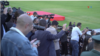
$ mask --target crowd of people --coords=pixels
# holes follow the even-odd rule
[[[26,13],[20,9],[19,9],[12,15],[13,10],[12,10],[11,6],[8,12],[8,8],[10,7],[6,7],[5,9],[4,7],[3,13],[1,15],[1,46],[1,50],[0,48],[1,54],[3,56],[69,56],[67,55],[72,56],[100,56],[100,35],[96,35],[96,32],[92,30],[90,35],[85,34],[90,30],[85,28],[82,32],[81,29],[80,31],[82,24],[81,22],[78,22],[77,24],[74,22],[73,26],[71,21],[69,24],[70,25],[66,24],[63,24],[62,28],[60,30],[58,29],[59,23],[55,20],[51,22],[50,22],[46,16],[46,15],[39,17],[38,16],[37,12],[34,12],[33,15],[30,16]],[[69,26],[67,27],[66,27],[67,25]],[[84,51],[86,52],[83,52]]]

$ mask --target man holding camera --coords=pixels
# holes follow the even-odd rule
[[[56,35],[57,33],[57,29],[58,23],[55,19],[53,22],[52,20],[52,23],[50,27],[46,29],[47,31],[52,32],[50,33]],[[56,52],[56,56],[60,56],[60,50],[59,39],[55,39],[57,40],[54,40],[54,43]]]
[[[7,32],[3,37],[1,43],[1,51],[3,55],[4,56],[38,56],[37,45],[38,47],[39,43],[36,45],[35,46],[34,41],[36,41],[36,39],[31,41],[31,44],[30,42],[25,35],[29,33],[27,32],[30,32],[33,28],[33,23],[30,17],[26,14],[21,14],[23,15],[20,15],[17,19],[16,27],[13,27],[9,29],[11,30]]]
[[[78,56],[79,52],[79,42],[78,44],[79,40],[79,34],[81,36],[85,34],[88,30],[87,28],[83,33],[80,31],[81,27],[81,23],[78,23],[76,27],[73,27],[71,35],[71,39],[72,51],[72,56]]]
[[[66,26],[66,24],[64,24],[63,27],[62,31],[61,31],[56,35],[52,34],[48,31],[42,30],[38,30],[34,33],[36,34],[32,36],[32,40],[33,39],[37,38],[38,41],[39,39],[41,43],[39,47],[38,48],[39,56],[56,56],[56,54],[53,40],[57,39],[61,37],[65,34]],[[45,27],[46,27],[46,21],[44,20],[40,20],[39,25]]]

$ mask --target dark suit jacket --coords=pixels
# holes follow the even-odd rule
[[[93,42],[92,42],[90,43],[89,43],[87,47],[87,51],[89,51],[93,49]]]
[[[40,46],[38,48],[38,52],[39,56],[56,56],[56,54],[53,40],[61,37],[65,34],[65,31],[62,31],[60,32],[56,35],[51,34],[49,31],[38,30],[36,31],[34,36],[32,36],[32,39],[37,38],[39,41],[40,39]]]
[[[93,49],[90,51],[82,52],[81,56],[100,56],[100,52]]]
[[[64,32],[67,33],[63,35],[60,39],[61,42],[66,42],[67,40],[68,32]]]
[[[7,15],[3,14],[1,16],[1,40],[3,36],[3,29],[2,24],[4,26],[6,33],[9,29],[8,30],[7,26],[5,22],[8,22],[11,18],[11,14],[10,16],[7,12]]]

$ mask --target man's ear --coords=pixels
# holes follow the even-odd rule
[[[27,28],[29,24],[27,24],[26,23],[25,28]]]
[[[57,27],[55,24],[54,27]]]

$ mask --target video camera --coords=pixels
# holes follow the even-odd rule
[[[41,19],[42,16],[42,18],[46,17],[48,20],[47,19],[48,28],[51,24],[50,19],[53,19],[55,14],[51,14],[47,15],[38,15],[37,18]]]
[[[9,2],[7,1],[1,1],[1,4],[4,6],[8,6],[9,4]]]
[[[58,25],[57,30],[62,30],[63,27]]]
[[[85,28],[88,29],[90,31],[92,31],[92,29],[90,29],[87,27]]]
[[[46,18],[51,19],[55,18],[53,16],[56,14],[50,14],[48,15],[38,15],[37,18],[42,17],[43,19],[43,16],[46,16]]]
[[[96,32],[96,35],[100,35],[100,31],[99,33],[96,29],[92,29],[94,30],[87,28],[89,27],[85,27],[89,30],[86,35],[90,35],[94,33],[95,32]],[[96,30],[97,31],[95,31],[95,30]]]
[[[39,30],[44,30],[45,28],[45,27],[33,24],[33,28]]]
[[[1,9],[1,13],[3,13],[3,11],[6,5],[7,7],[9,4],[9,2],[7,1],[2,1],[0,2],[2,6]]]

